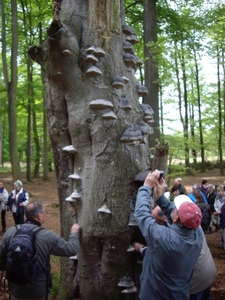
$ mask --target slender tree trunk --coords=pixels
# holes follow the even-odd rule
[[[8,103],[9,126],[9,146],[11,163],[12,167],[12,171],[13,179],[22,179],[22,176],[20,167],[18,151],[17,136],[17,126],[16,105],[16,101],[17,79],[17,65],[18,43],[18,39],[17,16],[17,0],[11,0],[12,16],[12,38],[11,61],[11,81],[9,82],[8,97],[9,105]]]
[[[223,158],[222,141],[222,134],[223,130],[222,119],[222,113],[221,94],[221,88],[220,69],[220,50],[218,45],[217,48],[217,85],[218,103],[218,149],[219,155],[220,171],[220,175],[222,175],[224,174],[223,167]]]
[[[193,144],[195,144],[195,130],[194,121],[195,123],[194,118],[194,106],[191,104],[189,105],[190,109],[190,114],[189,112],[190,118],[190,132]],[[193,147],[192,146],[192,151],[191,149],[194,164],[196,165],[197,161],[197,153],[195,148]]]
[[[135,175],[149,167],[149,146],[145,134],[140,132],[141,128],[138,124],[143,118],[143,112],[139,103],[138,83],[134,75],[134,69],[124,62],[123,42],[127,35],[124,27],[123,2],[106,0],[83,1],[79,0],[75,2],[66,1],[54,3],[54,20],[47,31],[47,39],[39,46],[30,48],[29,53],[34,60],[42,65],[45,79],[46,95],[46,112],[49,125],[57,180],[61,215],[62,233],[64,237],[68,237],[71,224],[76,221],[81,225],[81,248],[78,254],[78,263],[66,258],[62,260],[61,269],[61,281],[57,299],[102,299],[117,300],[125,298],[117,284],[128,272],[137,286],[140,267],[137,273],[137,264],[131,262],[134,258],[133,254],[127,251],[131,241],[128,222],[132,211],[128,201],[131,197],[134,201],[137,193],[133,191],[133,182]],[[122,106],[122,97],[125,93],[131,104],[128,110]],[[105,99],[102,105],[95,103],[100,99]],[[136,299],[138,295],[134,292],[130,299]]]
[[[205,171],[206,168],[205,163],[205,153],[203,135],[202,117],[201,110],[201,95],[199,81],[199,74],[198,61],[195,49],[193,49],[194,51],[195,72],[196,85],[197,91],[197,96],[198,110],[198,114],[199,122],[198,120],[199,126],[199,133],[201,152],[201,161],[202,171]]]
[[[2,118],[0,115],[0,164],[2,167],[3,163],[3,157],[2,159],[3,150],[2,152],[3,146],[3,131],[2,122]]]
[[[39,178],[41,155],[41,150],[39,138],[37,127],[37,122],[36,117],[35,106],[34,104],[36,103],[33,103],[32,115],[33,117],[33,136],[35,148],[34,166],[34,176],[35,178]]]
[[[32,115],[31,110],[32,112],[32,106],[31,108],[32,102],[32,89],[31,84],[32,84],[31,65],[31,59],[29,56],[27,59],[27,94],[28,98],[27,111],[28,115],[27,120],[27,154],[26,152],[27,160],[27,175],[26,175],[28,183],[29,182],[31,182],[31,148],[31,131]]]

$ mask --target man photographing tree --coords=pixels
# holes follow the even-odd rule
[[[143,262],[143,268],[141,276],[141,287],[139,296],[141,300],[148,300],[151,294],[151,300],[172,299],[176,299],[189,300],[190,284],[194,267],[202,248],[203,240],[203,234],[199,227],[202,217],[200,209],[185,195],[179,195],[174,203],[170,202],[163,194],[164,179],[159,180],[160,172],[157,170],[147,176],[143,186],[139,188],[135,210],[135,216],[140,229],[148,245],[145,254]],[[152,198],[153,189],[154,187],[154,197],[157,205],[159,205],[166,215],[171,217],[172,224],[167,226],[159,226],[152,215],[149,203]]]

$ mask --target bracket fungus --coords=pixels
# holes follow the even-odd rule
[[[153,133],[152,130],[153,132],[153,128],[146,123],[147,122],[140,120],[142,121],[140,121],[136,124],[138,125],[140,129],[143,134],[149,134]]]
[[[92,46],[90,47],[86,50],[88,52],[86,53],[93,54],[95,54],[93,55],[100,57],[104,57],[105,55],[105,51],[101,48]]]
[[[125,110],[131,110],[132,108],[130,100],[125,96],[127,95],[122,95],[120,99],[120,103],[119,104],[120,108],[124,109]]]
[[[132,293],[136,293],[137,291],[137,289],[135,285],[132,285],[134,286],[125,289],[120,292],[123,293],[128,293],[126,294]]]
[[[136,67],[139,68],[141,67],[143,63],[141,59],[135,55],[134,55],[136,63]]]
[[[93,46],[89,47],[86,51],[87,53],[92,54],[95,52],[96,48]]]
[[[138,91],[138,96],[141,97],[147,96],[148,95],[148,91],[147,87],[141,84],[138,84],[136,87],[137,93]]]
[[[77,260],[78,259],[77,255],[73,256],[68,257],[73,260]]]
[[[123,58],[124,62],[127,67],[131,67],[131,68],[135,69],[136,65],[136,60],[134,55],[129,53],[125,53],[123,56]]]
[[[132,27],[128,25],[124,24],[123,26],[122,24],[122,28],[123,34],[124,34],[128,36],[131,35],[136,34],[135,29]]]
[[[98,61],[98,60],[93,54],[89,54],[89,56],[88,54],[85,60],[86,62],[97,63]]]
[[[134,52],[133,46],[130,42],[126,41],[124,41],[123,44],[123,49],[125,53],[128,53],[133,54]]]
[[[129,218],[129,220],[128,225],[131,226],[138,226],[138,225],[134,216],[134,212],[131,212]]]
[[[154,113],[154,112],[150,105],[148,104],[143,103],[141,104],[140,104],[142,109],[145,114],[153,115]]]
[[[117,118],[116,114],[112,111],[110,111],[105,113],[102,115],[103,120],[104,119],[109,120],[116,120]]]
[[[138,126],[130,126],[126,128],[122,135],[120,139],[121,142],[127,143],[131,143],[137,141],[139,142],[142,141],[142,135],[141,131],[136,127]]]
[[[106,205],[104,205],[98,209],[98,212],[107,214],[111,214],[111,212]]]
[[[66,49],[62,51],[62,55],[65,56],[70,56],[71,54],[71,52],[67,49]]]
[[[126,36],[125,40],[129,42],[133,45],[139,42],[139,40],[136,35],[137,34],[133,34],[133,35]]]
[[[68,145],[70,146],[65,146],[62,150],[67,152],[73,154],[77,152],[77,149],[72,146],[74,145]]]
[[[77,180],[80,180],[82,178],[76,173],[72,174],[67,177]]]
[[[136,250],[135,249],[131,244],[127,249],[126,251],[128,252],[132,252]]]
[[[123,76],[124,80],[125,85],[126,84],[129,83],[129,79],[127,77]]]
[[[119,76],[115,76],[113,79],[112,86],[116,89],[123,89],[124,87],[124,77]]]
[[[76,189],[71,195],[70,197],[73,199],[80,199],[81,197],[81,196]]]
[[[76,202],[76,199],[75,199],[70,196],[66,198],[65,201],[70,202]]]
[[[102,99],[95,99],[97,100],[93,100],[89,103],[89,107],[94,110],[102,110],[106,109],[113,108],[113,104],[110,101]]]
[[[123,287],[130,287],[134,286],[134,282],[131,277],[131,276],[127,274],[128,275],[123,276],[120,281],[119,280],[118,286]]]
[[[106,53],[105,52],[102,48],[96,47],[94,53],[94,55],[100,57],[104,57]]]
[[[101,70],[97,67],[95,66],[91,66],[86,72],[86,74],[92,77],[96,77],[102,75],[102,74]]]

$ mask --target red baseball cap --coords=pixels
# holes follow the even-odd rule
[[[194,229],[198,227],[201,223],[202,219],[202,214],[200,209],[188,196],[184,195],[180,195],[176,197],[175,196],[174,203],[178,211],[178,215],[182,225],[188,228]]]

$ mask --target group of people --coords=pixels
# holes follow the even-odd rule
[[[201,226],[203,215],[197,200],[187,195],[180,178],[177,178],[169,196],[164,196],[164,188],[165,182],[163,178],[159,179],[160,172],[156,170],[147,176],[143,184],[138,191],[134,214],[139,227],[146,242],[145,246],[135,243],[134,246],[136,250],[141,252],[143,256],[142,273],[140,279],[140,300],[180,299],[185,300],[210,300],[210,293],[211,285],[216,276],[216,268]],[[5,193],[7,200],[2,201],[12,212],[15,223],[32,229],[42,225],[46,218],[46,212],[42,203],[34,202],[29,203],[29,197],[26,191],[18,192],[17,188],[22,188],[22,182],[17,180],[14,184],[14,189],[9,196]],[[49,266],[50,255],[67,256],[75,256],[79,249],[79,225],[75,223],[71,228],[71,233],[67,242],[56,234],[46,229],[38,231],[36,235],[36,245],[42,266]],[[10,284],[11,300],[44,300],[48,298],[48,280],[50,270],[46,270],[29,284],[29,289],[26,285]],[[0,243],[0,270],[4,268],[8,247],[17,229],[14,225],[6,231]],[[209,184],[206,188],[206,201],[210,204],[209,197],[210,189]],[[221,215],[225,212],[225,204],[216,212]],[[215,202],[220,199],[215,198],[214,207],[220,207]],[[4,188],[2,183],[0,191],[3,195]],[[24,222],[23,216],[25,207],[26,221]],[[224,224],[220,218],[220,225]]]
[[[174,201],[175,197],[181,194],[185,194],[201,209],[202,215],[202,220],[201,225],[203,230],[205,234],[212,234],[214,225],[216,233],[220,228],[221,230],[222,247],[224,251],[220,258],[225,258],[225,196],[225,181],[221,184],[214,185],[210,183],[205,179],[202,180],[201,184],[194,184],[192,187],[192,191],[187,195],[186,190],[182,184],[181,178],[176,178],[173,186],[170,191],[164,194],[170,201]]]
[[[13,217],[15,224],[16,225],[25,223],[24,222],[24,218],[25,208],[29,202],[29,195],[25,189],[24,190],[22,181],[18,180],[14,182],[14,188],[9,195],[7,190],[4,186],[3,182],[0,182],[0,206],[1,216],[2,232],[5,233],[6,231],[6,211],[9,210],[12,212]]]
[[[146,241],[147,247],[134,243],[136,250],[141,251],[143,256],[143,265],[141,277],[140,299],[145,300],[152,299],[156,300],[167,299],[188,299],[197,300],[201,299],[210,300],[210,291],[211,285],[216,275],[216,270],[214,262],[206,241],[205,236],[201,227],[202,216],[201,209],[186,195],[184,195],[185,190],[183,189],[183,194],[177,195],[171,202],[164,194],[164,179],[159,179],[159,171],[156,170],[148,175],[143,186],[139,188],[136,203],[134,214],[140,229]],[[156,208],[151,212],[153,198],[156,199],[154,205]],[[153,211],[157,208],[157,212]]]

